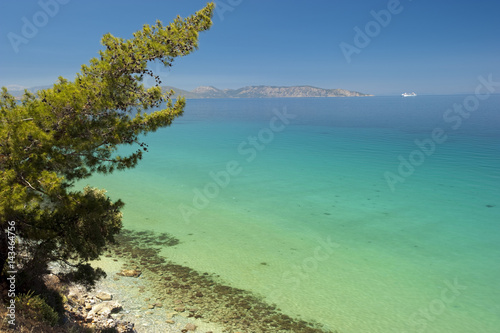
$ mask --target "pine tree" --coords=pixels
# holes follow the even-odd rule
[[[15,225],[17,259],[24,258],[20,264],[25,272],[44,272],[49,261],[61,261],[72,264],[83,273],[89,273],[88,260],[98,259],[107,243],[114,241],[114,237],[122,228],[121,201],[113,201],[105,195],[105,191],[88,187],[81,191],[74,189],[75,182],[87,178],[95,173],[106,173],[135,167],[148,147],[141,140],[142,135],[170,125],[174,119],[183,113],[185,98],[172,99],[173,91],[162,93],[160,78],[147,67],[151,61],[160,61],[169,68],[176,57],[187,55],[197,48],[199,32],[210,29],[214,5],[210,3],[204,8],[186,19],[178,17],[170,24],[165,26],[158,20],[153,26],[145,25],[128,40],[105,34],[102,39],[103,48],[99,53],[99,57],[91,59],[89,65],[83,65],[73,82],[60,77],[53,87],[33,94],[26,91],[21,100],[17,101],[3,87],[0,96],[0,265],[6,272],[9,249],[9,222]],[[124,157],[117,154],[117,149],[124,145],[133,145],[138,149]],[[142,82],[146,77],[154,77],[156,84],[147,89]],[[161,111],[150,111],[165,104]]]

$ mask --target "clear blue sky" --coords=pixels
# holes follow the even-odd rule
[[[399,0],[383,1],[319,0],[219,0],[219,11],[215,14],[213,29],[200,35],[200,49],[187,57],[177,59],[170,71],[153,65],[153,69],[159,70],[165,84],[189,90],[201,85],[211,85],[221,88],[237,88],[248,85],[309,85],[327,88],[342,88],[380,95],[398,94],[404,91],[437,94],[462,93],[472,92],[477,84],[477,76],[492,74],[495,81],[500,81],[500,2],[496,0]],[[128,38],[145,23],[154,23],[156,18],[168,24],[177,14],[186,16],[203,7],[206,0],[106,0],[52,0],[30,1],[0,0],[0,86],[19,85],[27,87],[52,84],[59,75],[72,79],[82,64],[98,54],[102,35],[109,32],[116,36]],[[368,24],[372,36],[369,41],[358,40],[358,53],[352,53],[348,64],[340,44],[355,46],[355,26],[364,31]],[[393,5],[390,22],[376,23],[371,13],[389,9]],[[16,53],[10,39],[17,35],[25,39],[23,43],[18,42]],[[24,27],[26,21],[40,25],[35,33]],[[51,4],[48,8],[49,14],[44,14],[43,3]],[[53,2],[60,3],[56,11]]]

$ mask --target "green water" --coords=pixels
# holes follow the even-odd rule
[[[464,96],[420,96],[415,99],[390,98],[231,100],[190,100],[184,116],[171,127],[146,137],[150,152],[136,169],[107,176],[96,176],[85,182],[108,190],[108,195],[125,201],[124,222],[127,229],[167,232],[181,240],[180,245],[163,249],[162,255],[176,263],[183,264],[200,271],[218,274],[226,283],[262,296],[270,303],[276,303],[285,313],[321,323],[338,332],[496,332],[500,329],[500,270],[499,265],[500,241],[500,98],[494,95],[481,104],[479,110],[456,131],[442,119],[443,112],[454,103],[463,101]],[[387,171],[398,176],[399,156],[409,159],[416,147],[414,140],[428,139],[437,126],[445,131],[448,140],[435,146],[432,155],[423,154],[412,172],[391,187],[386,179]]]

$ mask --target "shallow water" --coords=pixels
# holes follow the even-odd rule
[[[185,114],[171,127],[145,137],[150,151],[137,168],[107,176],[96,176],[85,182],[106,189],[111,197],[125,200],[124,223],[127,229],[167,232],[180,240],[179,245],[163,248],[161,252],[168,259],[199,271],[216,274],[229,285],[249,291],[278,306],[287,314],[318,322],[340,332],[496,332],[500,326],[499,280],[500,162],[500,96],[492,96],[479,104],[479,109],[459,124],[442,118],[454,103],[463,103],[465,96],[419,96],[415,98],[383,97],[313,99],[281,99],[189,100]],[[433,131],[443,142],[432,145]]]

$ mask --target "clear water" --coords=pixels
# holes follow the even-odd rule
[[[184,116],[175,121],[173,126],[145,137],[150,151],[137,168],[107,176],[95,176],[87,181],[91,185],[107,189],[109,196],[125,200],[124,223],[127,229],[167,232],[180,239],[180,245],[163,249],[162,255],[173,261],[203,272],[216,273],[230,285],[251,291],[278,305],[285,313],[321,323],[333,330],[348,332],[498,332],[500,328],[500,159],[500,98],[497,94],[482,102],[468,119],[442,118],[454,103],[462,103],[467,96],[370,97],[362,98],[189,100]],[[446,141],[431,145],[433,133],[442,139],[446,134]],[[419,151],[415,140],[422,142],[427,153]]]

